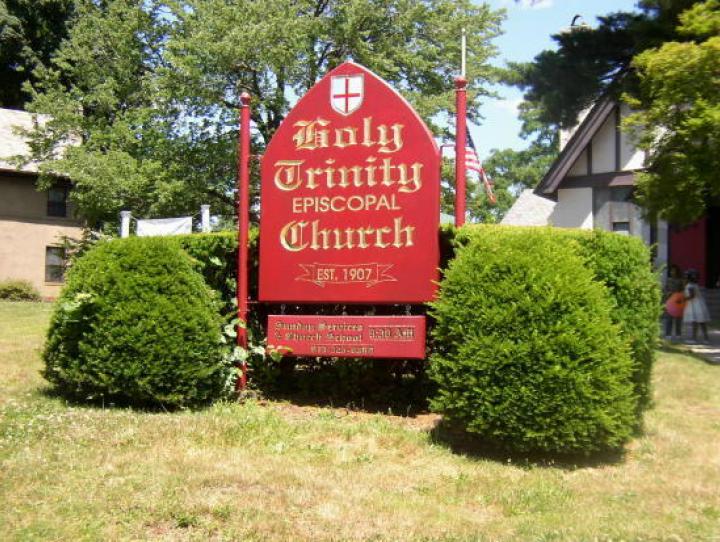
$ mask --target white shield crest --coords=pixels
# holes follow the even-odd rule
[[[350,75],[335,76],[331,77],[330,92],[330,102],[333,110],[345,116],[349,115],[358,109],[362,105],[364,94],[364,79],[362,74]]]

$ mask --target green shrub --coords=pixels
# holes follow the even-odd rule
[[[59,299],[52,319],[44,355],[46,366],[44,374],[62,393],[82,398],[111,400],[138,405],[159,405],[175,407],[204,403],[222,396],[229,387],[234,370],[224,356],[218,300],[192,266],[191,259],[179,249],[176,241],[165,238],[131,238],[100,243],[76,261],[68,274],[66,286]]]
[[[598,282],[606,287],[610,296],[612,321],[619,326],[621,334],[628,341],[633,361],[633,378],[639,414],[648,408],[652,399],[651,376],[659,334],[659,320],[662,312],[660,282],[652,267],[650,250],[641,239],[600,230],[556,229],[548,229],[555,236],[577,249]],[[455,240],[457,244],[465,244],[475,236],[493,235],[506,230],[517,232],[533,232],[536,228],[489,226],[476,226],[459,229]]]
[[[597,282],[581,256],[579,244],[545,229],[483,228],[462,237],[463,243],[443,276],[439,299],[430,306],[436,323],[433,333],[435,351],[430,360],[430,375],[439,388],[431,403],[433,408],[466,429],[507,448],[522,451],[576,453],[618,448],[628,439],[634,426],[636,401],[631,380],[632,362],[625,341],[611,320],[611,306],[606,288]]]
[[[562,230],[563,234],[579,243],[581,251],[596,279],[608,288],[612,304],[611,317],[629,343],[633,360],[633,380],[638,401],[638,412],[646,411],[652,400],[651,374],[658,342],[660,317],[662,312],[660,282],[652,268],[650,250],[640,239],[597,230]]]
[[[226,231],[206,234],[194,234],[172,237],[193,260],[195,268],[204,278],[207,285],[219,294],[225,306],[229,311],[236,294],[237,248],[237,232]]]
[[[12,301],[38,301],[41,299],[40,295],[33,285],[29,281],[17,279],[9,279],[11,280],[0,281],[0,299]]]

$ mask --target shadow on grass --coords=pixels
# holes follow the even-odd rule
[[[676,344],[664,341],[658,350],[661,352],[669,354],[677,354],[686,356],[697,360],[712,366],[720,366],[720,362],[715,362],[700,354],[689,349],[687,345],[681,344]]]
[[[377,380],[371,388],[361,384],[353,389],[341,387],[333,389],[327,394],[312,392],[313,388],[302,388],[297,381],[294,388],[263,393],[261,397],[268,400],[285,401],[297,406],[332,407],[373,414],[389,414],[411,418],[429,414],[426,394],[418,393],[419,382],[386,382],[382,387]],[[576,454],[526,453],[513,452],[471,433],[456,425],[440,420],[433,428],[427,430],[430,442],[446,448],[454,454],[462,455],[478,460],[486,460],[528,468],[555,468],[573,470],[618,464],[624,460],[625,454],[623,450],[602,452],[589,455]],[[66,395],[49,385],[36,389],[36,394],[49,399],[58,400],[71,407],[98,410],[130,411],[135,413],[162,414],[184,411],[199,411],[207,405],[197,405],[191,408],[166,408],[161,405],[136,405],[100,398],[90,400]],[[245,397],[257,397],[256,392],[250,390]]]
[[[283,388],[263,392],[264,397],[274,400],[285,401],[297,406],[336,407],[370,413],[392,414],[412,418],[429,413],[428,398],[433,395],[432,384],[421,374],[410,374],[406,371],[395,372],[386,364],[363,368],[354,366],[351,379],[336,366],[307,368],[307,366],[287,368],[287,374],[281,379]],[[558,468],[570,470],[620,464],[625,458],[624,450],[599,452],[592,454],[515,453],[466,431],[461,427],[440,420],[433,428],[428,430],[430,441],[434,444],[445,447],[453,453],[467,456],[475,459],[531,467]]]
[[[280,374],[264,381],[261,377],[250,379],[250,387],[234,399],[241,402],[248,399],[262,399],[287,402],[296,406],[332,407],[373,414],[388,414],[410,417],[428,413],[428,398],[432,393],[432,385],[425,376],[422,366],[401,361],[389,363],[384,360],[379,363],[304,365],[287,364]],[[181,407],[151,403],[141,404],[119,396],[90,397],[71,393],[47,382],[35,392],[43,397],[64,402],[67,406],[94,409],[113,409],[147,413],[168,413],[186,411],[198,411],[208,407],[211,402]]]
[[[388,362],[384,361],[378,362],[349,364],[303,365],[288,364],[283,370],[283,374],[270,385],[264,386],[260,384],[259,391],[263,397],[270,400],[283,401],[299,406],[333,407],[374,414],[378,413],[412,417],[428,413],[428,398],[432,393],[432,386],[419,365],[405,362]]]
[[[447,448],[454,453],[467,456],[474,459],[495,461],[501,463],[530,468],[558,468],[566,470],[574,470],[620,464],[625,460],[625,450],[606,451],[590,454],[530,453],[512,452],[495,443],[486,440],[446,421],[441,421],[430,433],[430,438],[433,443]]]
[[[198,411],[208,407],[212,403],[198,404],[186,407],[170,406],[159,404],[145,404],[131,403],[121,398],[104,397],[88,398],[77,395],[65,393],[51,384],[48,384],[34,390],[39,396],[47,399],[60,401],[69,407],[76,408],[83,408],[93,410],[106,410],[131,411],[136,413],[157,414]]]

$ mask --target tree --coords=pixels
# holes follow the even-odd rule
[[[702,216],[709,203],[720,195],[720,108],[720,0],[708,0],[683,12],[677,32],[688,41],[664,43],[661,47],[646,50],[632,61],[639,80],[639,97],[625,96],[630,105],[639,111],[627,119],[626,126],[639,131],[639,145],[647,152],[646,171],[638,175],[638,199],[653,218],[659,217],[676,223],[688,223]]]
[[[526,105],[535,110],[539,122],[566,127],[576,124],[578,113],[606,94],[643,110],[624,125],[639,134],[639,145],[648,152],[648,172],[638,175],[638,200],[649,211],[649,218],[660,217],[679,222],[688,222],[701,215],[710,199],[718,194],[716,185],[709,172],[717,167],[717,115],[717,70],[713,36],[719,33],[711,21],[717,9],[716,0],[642,0],[637,13],[620,12],[600,17],[598,27],[576,26],[553,37],[559,47],[554,51],[542,51],[531,64],[511,64],[508,77],[511,83],[525,90]]]
[[[593,103],[605,92],[611,92],[618,96],[623,92],[636,93],[637,81],[629,69],[633,58],[642,51],[659,46],[664,42],[684,37],[676,29],[679,14],[701,0],[641,0],[638,5],[640,9],[639,13],[619,12],[598,18],[598,27],[576,26],[553,36],[558,45],[557,50],[546,50],[537,55],[532,63],[516,63],[510,65],[518,74],[513,83],[526,91],[525,99],[537,105],[541,114],[541,120],[567,127],[575,124],[578,113]]]
[[[33,81],[32,72],[38,66],[43,64],[47,65],[62,40],[67,37],[68,27],[72,19],[74,8],[74,0],[0,0],[0,81],[0,107],[21,109],[29,98],[22,86],[28,81]]]
[[[110,2],[83,0],[76,3],[77,19],[67,40],[61,45],[49,66],[41,66],[34,72],[38,81],[31,90],[33,97],[28,109],[52,115],[51,119],[30,134],[33,157],[42,161],[40,187],[45,189],[59,175],[71,178],[75,187],[71,193],[80,215],[94,225],[117,214],[123,208],[136,210],[141,214],[162,210],[173,195],[172,168],[163,158],[178,151],[176,142],[170,139],[168,125],[154,98],[156,85],[154,72],[163,61],[161,52],[168,25],[162,18],[160,9],[140,0],[117,0]],[[60,157],[55,148],[69,141],[80,144],[69,146]],[[193,202],[195,194],[188,194],[188,199]]]
[[[322,75],[348,58],[355,60],[384,77],[408,98],[439,136],[447,135],[446,119],[453,105],[452,77],[458,64],[460,28],[468,28],[470,119],[479,118],[476,97],[487,93],[483,87],[495,74],[487,62],[495,52],[489,41],[498,33],[501,14],[466,0],[268,0],[263,2],[214,0],[117,0],[99,3],[91,0],[78,0],[78,20],[50,68],[39,70],[31,107],[55,118],[33,135],[34,156],[47,160],[44,170],[70,177],[76,186],[72,194],[82,216],[92,221],[113,220],[122,207],[146,216],[192,211],[201,203],[210,203],[217,212],[231,214],[235,173],[237,115],[240,92],[249,91],[253,97],[254,152],[260,154],[297,97],[305,93]],[[80,137],[82,145],[69,149],[61,160],[53,159],[52,148],[67,137]]]
[[[483,185],[473,184],[470,190],[470,200],[468,208],[472,218],[478,221],[488,223],[499,222],[512,205],[521,190],[536,186],[550,166],[558,153],[558,127],[540,120],[539,108],[529,102],[523,102],[519,109],[519,116],[522,122],[521,136],[530,142],[527,148],[519,151],[508,148],[500,150],[492,149],[489,156],[484,162],[484,168],[494,184],[494,192],[498,202],[493,206],[485,196]]]

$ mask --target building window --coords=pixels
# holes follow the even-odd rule
[[[53,246],[46,247],[45,270],[45,282],[64,282],[65,262],[65,250],[63,247]]]
[[[613,232],[618,233],[622,235],[630,235],[630,222],[624,221],[620,222],[613,222],[612,225]]]
[[[630,186],[622,187],[611,187],[610,192],[612,202],[632,202],[634,195],[634,187]]]
[[[67,186],[56,186],[48,189],[47,215],[53,217],[67,217],[67,202],[68,190]]]

